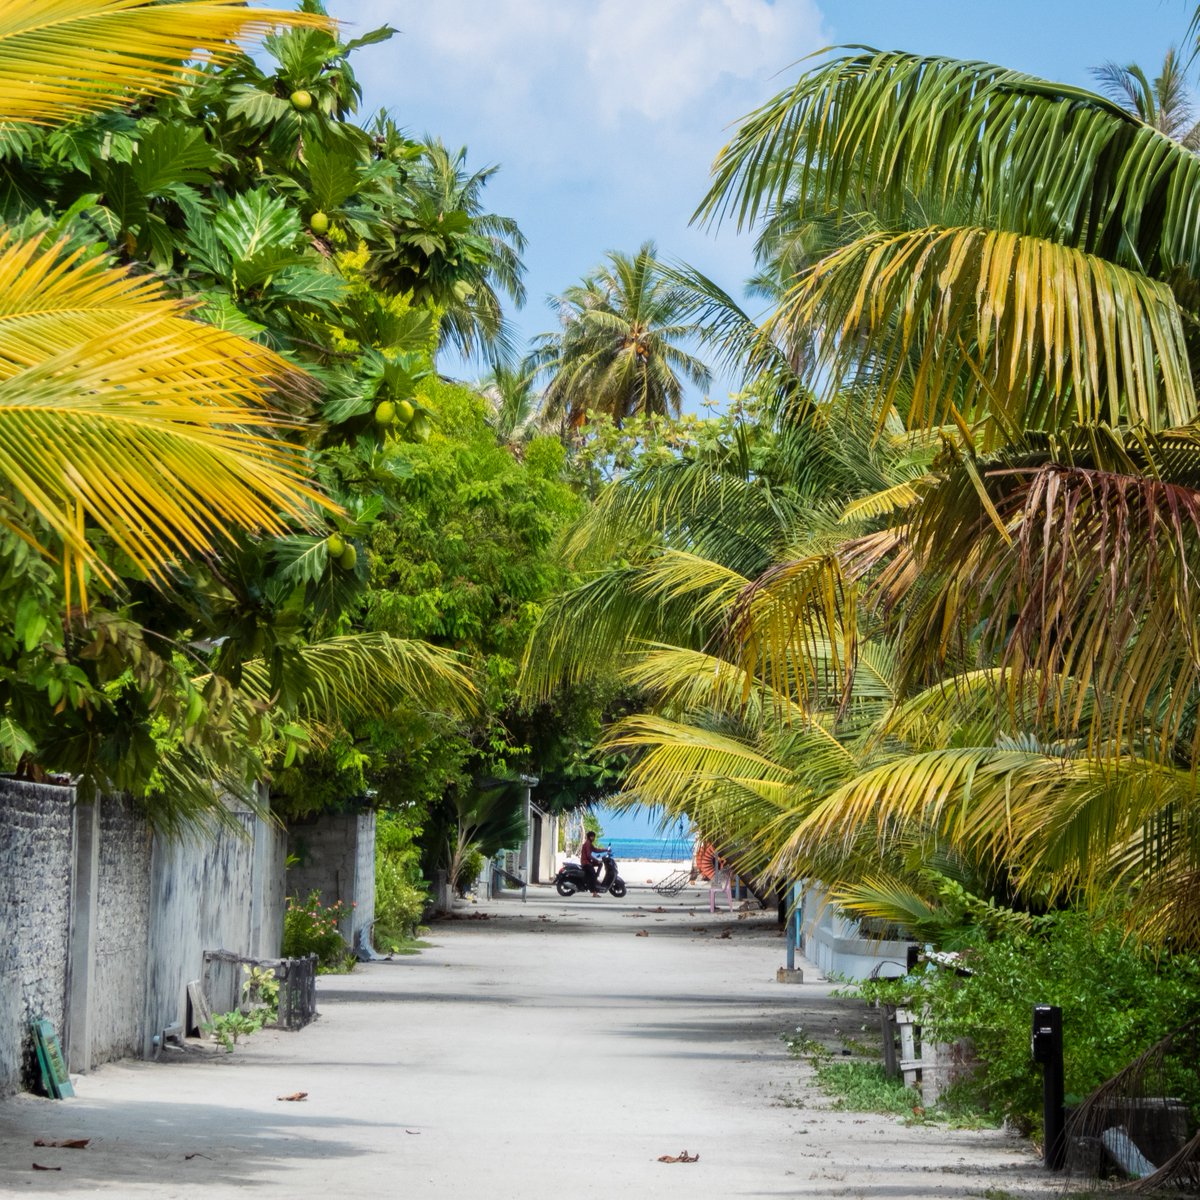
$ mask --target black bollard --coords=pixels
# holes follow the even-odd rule
[[[1043,1066],[1043,1102],[1044,1164],[1047,1169],[1060,1170],[1064,1166],[1066,1151],[1064,1132],[1065,1125],[1062,1014],[1061,1007],[1046,1005],[1034,1005],[1033,1012],[1031,1051],[1033,1060]]]

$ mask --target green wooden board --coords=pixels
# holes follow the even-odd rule
[[[50,1022],[41,1018],[31,1023],[32,1030],[43,1080],[49,1097],[61,1099],[75,1094],[55,1031]]]

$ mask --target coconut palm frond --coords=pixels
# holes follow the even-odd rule
[[[806,709],[830,695],[844,707],[852,686],[857,645],[855,587],[846,579],[836,554],[813,556],[772,568],[742,592],[729,614],[729,636],[745,672],[745,688],[748,693],[759,682],[776,695],[791,697]]]
[[[749,577],[760,574],[780,551],[803,514],[799,497],[787,488],[771,487],[764,479],[751,477],[744,448],[735,445],[718,458],[681,459],[637,471],[605,491],[565,538],[564,549],[573,562],[644,553],[664,541],[671,546],[709,557]]]
[[[1013,675],[1010,687],[1024,687],[1025,677],[1039,680],[1039,708],[1070,728],[1093,718],[1093,738],[1119,748],[1152,712],[1161,755],[1173,754],[1175,737],[1195,735],[1192,702],[1200,660],[1193,622],[1178,615],[1196,610],[1200,551],[1200,458],[1195,435],[1181,430],[1161,439],[1148,457],[1131,444],[1141,461],[1113,471],[1087,447],[1071,455],[1068,463],[1046,462],[1044,454],[995,464],[983,477],[1001,528],[986,513],[973,487],[952,477],[925,499],[916,536],[920,553],[938,574],[937,588],[906,636],[910,678],[946,646],[941,630],[976,628],[983,651],[996,654]],[[1086,707],[1092,694],[1103,695],[1105,704]]]
[[[365,716],[379,716],[406,704],[463,714],[474,710],[478,699],[477,690],[461,655],[419,640],[401,639],[382,633],[359,633],[331,638],[299,647],[289,679],[275,679],[266,661],[254,659],[243,667],[242,688],[249,696],[263,703],[281,697],[289,709],[304,719],[347,722]]]
[[[761,693],[757,690],[745,697],[742,670],[735,664],[700,650],[648,644],[644,654],[635,658],[620,674],[624,681],[654,698],[654,706],[657,710],[705,715],[715,713],[732,715],[751,728],[757,728],[762,722],[764,711]],[[791,714],[793,720],[804,720],[804,712],[797,707]]]
[[[899,925],[910,931],[932,923],[936,917],[937,908],[902,878],[875,871],[854,882],[841,883],[830,888],[827,898],[845,912],[861,919],[867,919],[890,925]]]
[[[713,163],[713,182],[695,217],[714,223],[731,216],[743,228],[792,194],[817,198],[817,206],[833,212],[869,210],[887,224],[902,218],[914,196],[968,201],[984,223],[1099,254],[1132,269],[1155,270],[1162,264],[1200,275],[1200,242],[1193,236],[1200,213],[1200,159],[1103,96],[979,62],[864,49],[813,67],[790,87],[749,115]]]
[[[842,380],[865,363],[887,383],[875,395],[880,417],[896,405],[902,380],[915,373],[906,420],[913,427],[929,429],[955,419],[981,428],[982,448],[997,446],[1027,430],[1064,431],[1076,424],[1136,422],[1155,430],[1187,423],[1197,412],[1180,310],[1170,286],[1073,247],[1001,230],[930,227],[913,231],[870,234],[816,263],[790,293],[772,322],[784,325],[816,325],[829,331],[812,370],[831,380]]]
[[[839,520],[843,524],[894,514],[919,503],[925,487],[937,481],[935,476],[923,474],[912,481],[901,482],[850,502],[842,510]]]
[[[247,6],[243,0],[176,0],[167,4],[129,0],[0,0],[0,120],[40,124],[58,123],[127,102],[140,93],[162,93],[196,70],[188,63],[227,61],[242,52],[235,39],[259,36],[281,26],[333,29],[332,22],[325,16]]]
[[[601,749],[635,755],[627,776],[623,791],[641,798],[642,803],[659,806],[670,818],[688,816],[710,831],[719,825],[758,828],[783,810],[796,786],[790,769],[741,736],[645,714],[620,720],[605,737]]]
[[[569,592],[553,597],[544,608],[527,645],[521,671],[521,690],[531,698],[546,698],[559,682],[579,683],[598,678],[610,678],[624,666],[629,655],[641,652],[652,642],[702,649],[719,629],[723,609],[749,581],[711,561],[673,551],[642,565],[609,570]]]
[[[271,427],[292,424],[265,404],[272,387],[303,377],[269,349],[186,317],[186,304],[164,298],[161,284],[29,242],[0,238],[0,476],[6,480],[8,501],[24,504],[48,535],[47,551],[63,555],[68,579],[84,585],[84,566],[104,572],[103,562],[86,537],[89,521],[103,529],[149,579],[162,581],[176,557],[209,551],[234,528],[283,532],[288,520],[311,523],[316,507],[335,508],[306,482],[308,470],[302,450],[272,436]],[[20,523],[11,515],[1,518],[12,528]]]

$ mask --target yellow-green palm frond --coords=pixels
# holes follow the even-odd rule
[[[1006,871],[1015,886],[1033,896],[1117,897],[1147,929],[1153,912],[1140,898],[1160,880],[1190,877],[1200,859],[1200,806],[1192,773],[1133,756],[1094,758],[1053,752],[1033,743],[1014,746],[943,748],[887,761],[867,770],[814,804],[776,858],[777,868],[795,870],[821,855],[861,856],[864,837],[884,853],[914,829],[925,830],[971,861],[987,862]],[[1181,911],[1200,902],[1184,897]]]
[[[1154,430],[1191,421],[1197,413],[1180,310],[1170,286],[1084,251],[1045,239],[999,230],[937,227],[867,235],[821,260],[795,286],[772,321],[779,326],[814,325],[827,331],[815,371],[838,380],[866,360],[873,375],[887,381],[876,400],[881,418],[892,409],[911,362],[914,375],[907,420],[915,428],[931,428],[956,418],[981,429],[982,448],[996,447],[1027,429],[1062,431],[1075,424],[1138,422]]]
[[[139,93],[161,93],[188,76],[188,62],[222,62],[241,52],[234,39],[258,36],[280,26],[332,28],[328,17],[247,6],[243,0],[177,0],[168,4],[143,0],[0,0],[0,121],[45,124],[57,123],[133,100]]]
[[[796,830],[787,851],[798,858],[817,844],[840,841],[848,853],[864,831],[887,845],[905,829],[917,824],[968,853],[988,853],[1001,862],[1028,830],[1019,825],[1019,811],[1036,807],[1040,797],[1052,794],[1083,769],[1079,763],[1035,749],[972,747],[933,750],[883,762],[823,797]]]
[[[911,931],[931,922],[936,914],[936,907],[909,883],[897,876],[874,871],[853,882],[844,882],[831,887],[827,894],[828,900],[849,914],[861,919],[866,919],[889,925],[899,925]]]
[[[901,482],[848,503],[838,519],[843,524],[890,515],[910,507],[919,502],[923,492],[923,486],[936,482],[934,476],[926,474],[913,481]]]
[[[917,677],[939,662],[949,642],[969,631],[981,649],[1009,668],[1008,691],[1037,681],[1040,719],[1051,719],[1067,730],[1087,724],[1093,740],[1119,749],[1138,736],[1152,713],[1158,753],[1169,759],[1178,737],[1194,738],[1193,698],[1197,684],[1200,643],[1191,615],[1200,603],[1200,441],[1190,428],[1154,436],[1135,430],[1122,437],[1101,427],[1071,439],[1035,442],[979,468],[999,529],[964,472],[953,471],[927,496],[913,525],[916,551],[936,583],[909,617],[904,646],[909,673]]]
[[[789,698],[806,710],[831,695],[840,704],[847,703],[853,683],[857,641],[855,588],[845,577],[837,555],[826,553],[773,567],[742,592],[729,616],[730,635],[743,668],[747,695],[756,686],[765,687],[771,694]]]
[[[69,582],[74,575],[83,594],[85,565],[104,572],[104,563],[88,539],[88,522],[102,529],[149,579],[162,580],[178,557],[211,551],[232,529],[283,532],[288,520],[312,521],[314,506],[335,507],[310,485],[304,452],[273,435],[270,427],[288,423],[265,404],[273,385],[298,377],[294,369],[267,348],[188,318],[184,303],[164,298],[162,284],[30,242],[14,242],[0,236],[0,476],[5,482],[8,512],[0,511],[0,522],[38,540],[37,523],[49,532],[49,552],[61,552]],[[14,504],[36,517],[33,529],[23,531]]]
[[[269,665],[262,660],[252,660],[242,669],[242,691],[261,704],[281,698],[298,717],[321,722],[351,722],[359,718],[384,716],[404,704],[464,715],[476,710],[479,695],[462,655],[423,641],[397,638],[383,633],[365,633],[339,636],[297,647],[291,673],[284,669],[285,679],[273,679]]]
[[[553,597],[542,613],[527,646],[522,665],[521,689],[532,698],[545,698],[559,682],[580,683],[597,678],[610,678],[625,666],[630,655],[643,653],[648,645],[656,642],[700,649],[709,643],[721,628],[726,610],[748,582],[744,577],[706,558],[671,550],[643,564],[605,572],[568,593]]]
[[[997,667],[950,675],[898,704],[878,722],[874,735],[878,739],[891,738],[903,741],[914,751],[932,749],[950,744],[986,744],[1005,729],[1026,727],[1035,719],[1040,680],[1030,677],[1019,681],[1003,668]],[[1010,704],[1000,702],[1007,694]]]
[[[792,770],[745,739],[692,724],[642,713],[619,721],[605,737],[601,749],[637,754],[627,776],[624,790],[642,797],[642,802],[659,806],[671,816],[695,815],[695,806],[705,794],[711,806],[714,796],[724,802],[767,804],[777,810],[785,803],[794,784]]]
[[[769,564],[800,517],[796,496],[786,489],[772,488],[765,479],[751,477],[748,451],[740,438],[736,445],[696,461],[685,458],[644,469],[605,490],[564,540],[567,557],[573,562],[642,557],[663,543],[712,558],[744,574],[758,574]]]
[[[738,717],[743,724],[755,729],[761,724],[765,711],[762,693],[757,688],[746,697],[742,670],[738,665],[704,651],[649,643],[643,655],[635,657],[621,673],[623,681],[653,697],[655,709],[687,713],[721,713]],[[796,708],[789,714],[793,720],[804,720],[804,711]],[[781,702],[791,705],[785,696]]]

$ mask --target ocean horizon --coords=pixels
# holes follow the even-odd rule
[[[682,861],[691,859],[694,852],[694,844],[692,840],[675,837],[669,838],[645,838],[601,837],[600,843],[611,848],[617,860],[666,861]]]

